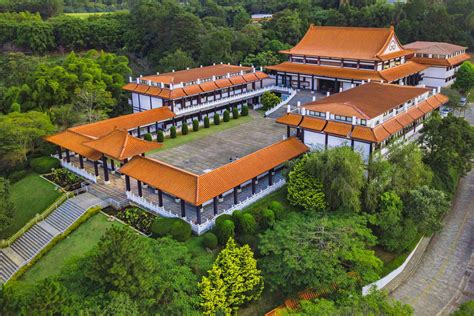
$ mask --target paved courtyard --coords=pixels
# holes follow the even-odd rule
[[[261,117],[258,113],[252,111],[253,120],[194,141],[166,150],[146,155],[148,156],[197,174],[202,174],[226,164],[234,160],[247,155],[281,140],[286,136],[286,127],[275,123],[274,119],[266,118]]]

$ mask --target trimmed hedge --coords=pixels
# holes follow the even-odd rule
[[[181,127],[181,134],[183,135],[187,135],[189,131],[189,130],[188,126],[186,122],[183,122],[182,126]]]
[[[146,133],[144,136],[144,140],[148,141],[152,141],[152,135],[150,133]]]
[[[239,217],[238,226],[238,230],[240,234],[252,234],[256,232],[258,227],[257,223],[253,215],[249,213],[244,213]]]
[[[241,109],[241,116],[248,116],[249,112],[249,110],[248,105],[243,105]]]
[[[199,130],[199,121],[195,119],[192,124],[193,124],[193,131],[195,132]]]
[[[177,137],[176,127],[174,126],[173,125],[170,129],[170,138],[174,139],[175,138]]]
[[[31,159],[30,164],[31,168],[36,172],[40,174],[50,173],[53,168],[55,169],[60,168],[60,162],[58,159],[51,157],[37,157],[39,158],[35,158]]]
[[[19,170],[11,173],[8,177],[8,179],[10,182],[12,184],[17,182],[23,178],[28,174],[28,171],[26,170]]]
[[[237,106],[236,108],[235,106],[232,110],[232,115],[233,119],[237,119],[239,118],[239,114]]]
[[[217,236],[213,233],[212,232],[208,232],[203,235],[203,243],[205,247],[212,250],[216,248],[217,248],[218,242]]]
[[[220,125],[220,117],[218,113],[215,113],[213,119],[214,126],[215,125]]]
[[[273,210],[269,209],[265,209],[261,211],[261,215],[260,222],[261,226],[266,229],[267,228],[272,227],[275,221],[275,214]]]
[[[223,121],[225,122],[229,122],[230,120],[230,114],[228,110],[225,110],[223,114]]]
[[[221,245],[225,245],[230,237],[234,237],[235,235],[235,225],[233,221],[229,220],[224,220],[217,223],[216,224],[216,229],[215,229],[218,240]]]
[[[204,118],[204,128],[209,128],[210,126],[210,121],[208,116],[207,116],[205,117]]]
[[[159,130],[157,133],[157,142],[162,143],[164,142],[164,134],[162,130]]]
[[[216,226],[217,225],[222,222],[226,220],[230,220],[230,221],[234,222],[234,216],[232,215],[227,214],[223,214],[219,216],[218,216],[215,221]],[[234,213],[235,215],[235,212]]]
[[[284,208],[282,204],[280,202],[276,201],[272,201],[269,207],[274,213],[275,219],[281,219],[284,215]]]
[[[190,224],[181,219],[177,218],[169,218],[159,217],[153,222],[151,229],[153,235],[158,237],[169,236],[178,241],[182,241],[183,242],[187,240],[191,237],[192,230]]]

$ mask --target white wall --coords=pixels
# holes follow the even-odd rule
[[[325,147],[325,134],[305,130],[304,133],[304,143],[308,146],[313,149],[324,149]]]
[[[149,96],[140,94],[139,96],[140,100],[140,109],[143,110],[147,110],[151,109],[151,103],[150,98]]]
[[[163,102],[161,98],[157,98],[153,97],[151,98],[152,102],[152,106],[153,110],[154,108],[158,108],[163,106]]]

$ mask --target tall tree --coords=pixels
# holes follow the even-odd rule
[[[454,87],[465,93],[466,92],[470,91],[470,89],[474,87],[474,65],[471,61],[467,61],[463,63],[459,69],[456,74],[456,80],[454,84]]]
[[[13,221],[13,217],[15,213],[15,209],[13,204],[10,199],[10,188],[8,180],[0,176],[0,232],[1,232],[10,226]]]

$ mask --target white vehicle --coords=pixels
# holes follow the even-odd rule
[[[452,113],[452,109],[448,107],[444,107],[440,109],[440,115],[441,117],[445,117],[448,116],[449,113]]]

